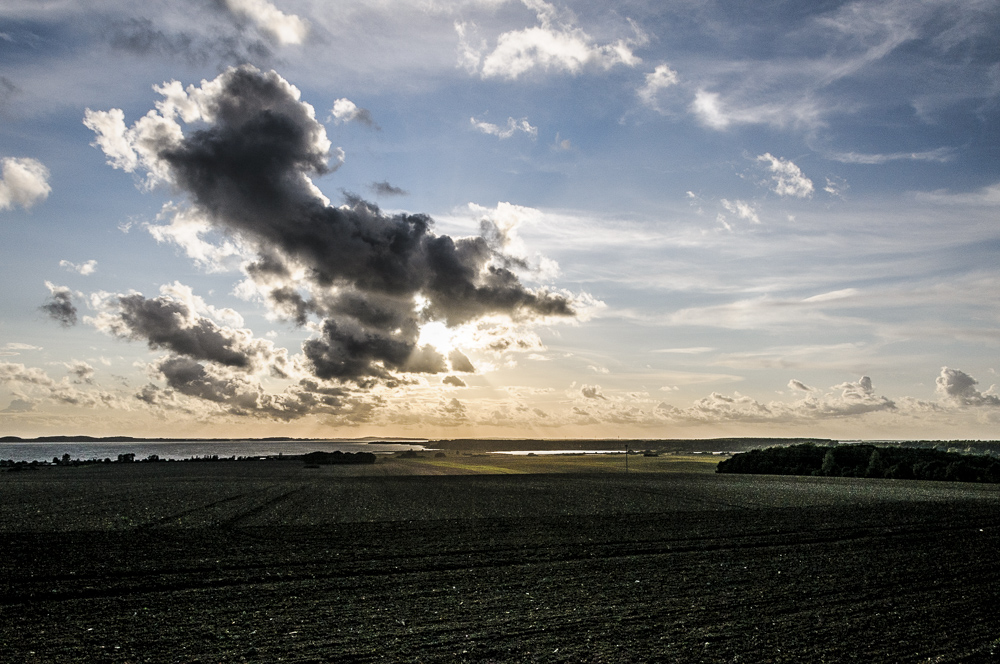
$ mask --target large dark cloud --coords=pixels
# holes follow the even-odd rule
[[[389,379],[393,372],[446,372],[447,364],[441,356],[418,347],[419,325],[434,319],[453,326],[498,313],[517,320],[575,315],[571,301],[561,294],[525,288],[497,248],[483,237],[455,238],[434,234],[432,218],[421,214],[384,214],[378,206],[348,194],[344,206],[330,206],[309,178],[329,173],[330,143],[311,106],[300,101],[298,91],[276,73],[241,67],[228,70],[196,94],[205,126],[177,140],[168,132],[143,136],[141,157],[152,171],[167,173],[170,180],[188,194],[194,208],[220,228],[258,250],[259,258],[247,271],[269,297],[276,311],[302,325],[314,314],[322,319],[320,334],[302,347],[318,378],[343,380]],[[191,328],[179,339],[169,328],[169,319],[150,321],[168,331],[143,328],[139,334],[154,344],[191,357],[239,365],[239,353],[220,360],[230,348],[224,344],[202,351],[210,339],[195,340]],[[127,326],[138,329],[143,321],[137,318]],[[156,311],[144,307],[143,313],[152,318]],[[295,282],[291,275],[306,275]]]

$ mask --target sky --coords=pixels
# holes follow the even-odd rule
[[[0,435],[72,434],[190,437],[304,437],[689,438],[765,436],[853,439],[1000,439],[1000,130],[1000,4],[996,0],[758,1],[625,0],[619,3],[527,0],[169,0],[4,0],[0,13]]]

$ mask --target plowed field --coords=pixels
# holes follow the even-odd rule
[[[233,462],[213,464],[124,464],[0,474],[0,660],[7,662],[648,662],[991,662],[1000,660],[1000,490],[997,486],[853,479],[718,475],[692,472],[434,475],[422,464],[391,466],[307,469],[290,462]]]

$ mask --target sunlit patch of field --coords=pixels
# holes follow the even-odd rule
[[[666,455],[655,457],[646,457],[639,455],[629,455],[627,466],[624,454],[541,454],[532,456],[495,453],[482,455],[457,454],[451,453],[442,458],[425,453],[422,457],[392,460],[404,467],[448,469],[454,471],[481,474],[551,474],[574,473],[639,473],[714,472],[720,457],[711,455]]]

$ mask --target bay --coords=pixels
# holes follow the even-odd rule
[[[325,440],[282,440],[278,441],[244,440],[207,441],[203,440],[93,442],[62,442],[58,443],[34,442],[0,443],[0,460],[49,462],[66,454],[73,460],[110,459],[115,462],[120,454],[134,454],[136,462],[156,454],[162,460],[179,460],[217,456],[221,458],[240,457],[258,457],[284,455],[298,455],[316,451],[331,452],[362,452],[385,453],[409,450],[424,450],[424,441],[411,444],[395,441],[369,442],[329,439]]]

